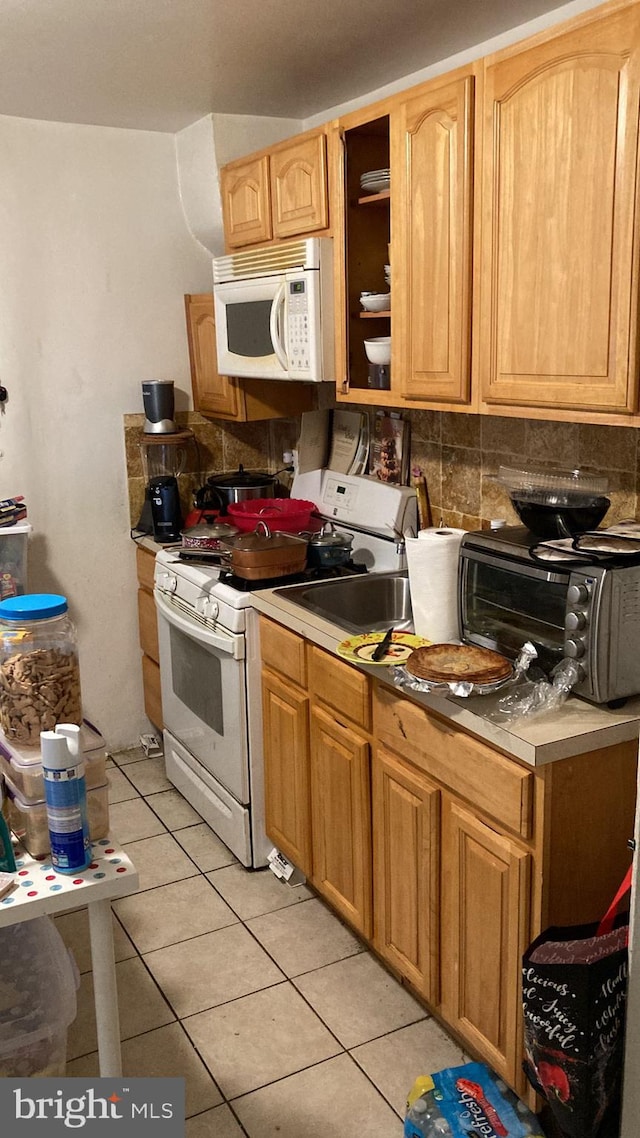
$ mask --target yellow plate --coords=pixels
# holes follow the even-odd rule
[[[415,648],[431,645],[430,640],[411,634],[394,630],[392,641],[383,658],[377,662],[371,659],[373,653],[385,636],[385,632],[381,631],[349,637],[340,643],[337,648],[338,655],[353,662],[385,666],[404,663]]]

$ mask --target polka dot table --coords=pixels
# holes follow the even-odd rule
[[[49,860],[37,860],[19,848],[15,850],[17,866],[14,889],[0,900],[0,928],[44,915],[53,915],[88,905],[100,1072],[102,1076],[120,1077],[121,1073],[120,1038],[111,910],[111,900],[136,892],[138,885],[138,876],[134,865],[124,851],[108,837],[92,844],[92,859],[88,869],[72,875],[56,873]]]

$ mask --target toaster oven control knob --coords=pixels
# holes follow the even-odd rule
[[[586,627],[586,617],[585,613],[577,611],[571,611],[567,613],[565,620],[565,628],[569,631],[578,631]]]
[[[583,604],[588,600],[589,594],[587,587],[581,584],[569,586],[567,590],[567,600],[573,605]]]
[[[564,648],[565,656],[574,659],[579,659],[585,654],[585,646],[582,640],[578,639],[569,639],[565,641]]]

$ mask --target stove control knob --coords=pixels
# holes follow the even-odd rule
[[[170,593],[175,593],[177,586],[177,579],[173,574],[167,573],[160,573],[157,578],[157,582],[158,588],[162,591]]]
[[[564,648],[565,657],[566,656],[572,659],[580,659],[585,653],[585,646],[582,640],[578,639],[569,639],[565,641]]]
[[[214,600],[209,600],[208,605],[208,609],[207,616],[211,619],[217,619],[219,614],[219,603]]]
[[[583,604],[589,599],[589,593],[587,587],[581,584],[575,584],[569,586],[567,590],[567,600],[573,605]]]
[[[575,611],[571,611],[566,614],[565,623],[565,628],[569,631],[577,631],[586,627],[586,614],[583,612]]]

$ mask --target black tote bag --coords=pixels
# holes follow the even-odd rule
[[[530,945],[523,957],[522,982],[525,1047],[524,1070],[534,1089],[545,1098],[560,1129],[567,1138],[595,1138],[606,1110],[619,1094],[623,1061],[624,1023],[627,985],[628,915],[615,917],[618,904],[631,887],[631,867],[600,924],[549,928]]]

